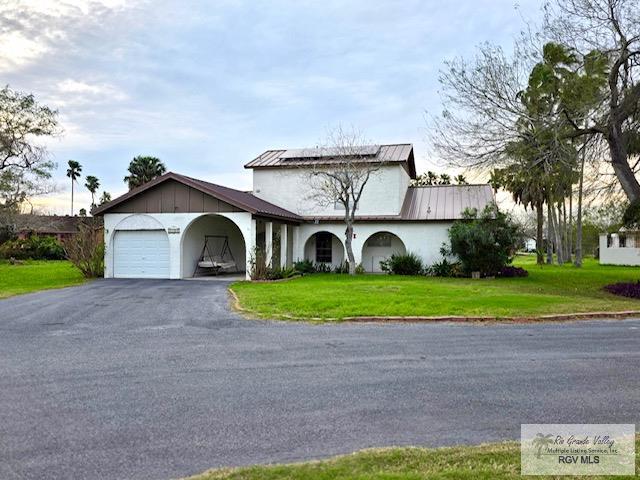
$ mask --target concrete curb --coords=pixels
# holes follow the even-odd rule
[[[499,317],[481,316],[475,317],[453,316],[423,317],[425,316],[396,316],[384,317],[370,316],[348,317],[341,319],[347,322],[370,323],[426,323],[430,322],[481,323],[520,323],[543,322],[557,322],[596,319],[619,319],[635,317],[640,317],[640,311],[621,311],[619,312],[590,312],[570,314],[557,314],[527,317]]]

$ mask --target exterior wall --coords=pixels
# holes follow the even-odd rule
[[[601,234],[599,240],[599,264],[618,265],[640,266],[640,248],[622,247],[618,247],[618,237],[612,237],[612,247],[607,246],[607,234]]]
[[[258,197],[303,216],[334,216],[342,214],[342,210],[336,209],[334,205],[326,206],[317,205],[310,197],[312,187],[308,174],[303,168],[275,168],[271,169],[253,169],[253,193]],[[400,165],[383,165],[380,170],[374,173],[366,185],[359,205],[358,215],[398,215],[401,209],[410,179],[405,169]]]
[[[397,236],[403,243],[407,252],[412,252],[421,257],[426,266],[442,259],[440,249],[443,243],[448,243],[448,230],[453,222],[388,222],[384,223],[378,222],[361,222],[355,224],[354,229],[355,238],[352,243],[356,263],[362,263],[363,246],[367,239],[376,232],[390,232]],[[326,231],[333,233],[343,244],[345,227],[343,223],[330,223],[308,224],[300,224],[294,237],[294,260],[305,259],[305,246],[308,239],[317,232]]]
[[[145,214],[115,213],[106,213],[104,217],[105,265],[105,278],[113,278],[113,238],[116,230],[153,230],[164,229],[168,233],[170,253],[170,279],[176,279],[183,278],[186,265],[183,269],[183,257],[182,252],[184,235],[189,232],[189,227],[193,221],[204,215],[200,213],[167,213]],[[248,212],[222,212],[217,214],[227,218],[235,223],[245,239],[245,265],[249,264],[251,251],[253,251],[255,243],[255,221]],[[179,233],[169,233],[175,231]],[[191,276],[191,273],[185,276]]]

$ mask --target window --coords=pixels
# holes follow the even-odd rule
[[[332,234],[325,232],[321,232],[316,234],[316,263],[332,263]]]
[[[390,233],[377,233],[370,237],[367,241],[367,245],[370,247],[391,247],[392,238]]]

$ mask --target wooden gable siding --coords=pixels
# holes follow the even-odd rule
[[[149,189],[113,207],[111,213],[171,213],[238,212],[242,210],[214,197],[171,179]]]

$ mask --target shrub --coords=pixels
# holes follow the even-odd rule
[[[484,276],[496,275],[502,268],[511,262],[520,238],[519,229],[509,216],[499,210],[495,204],[490,204],[480,213],[475,209],[468,209],[463,214],[463,219],[455,221],[449,230],[450,250],[461,262],[463,271],[468,275],[477,271]]]
[[[67,257],[82,273],[87,278],[101,277],[104,273],[104,245],[102,229],[89,223],[80,223],[78,226],[78,233],[65,239],[63,243],[65,253]]]
[[[509,278],[518,277],[527,277],[529,273],[524,268],[507,265],[503,267],[498,273],[499,277]]]
[[[446,259],[448,258],[444,258],[439,262],[437,262],[431,265],[426,271],[427,274],[432,276],[439,277],[458,277],[463,275],[462,268],[460,262],[453,262]]]
[[[603,287],[605,291],[617,295],[633,298],[640,298],[640,281],[635,282],[623,282],[612,284],[607,285]]]
[[[387,259],[380,262],[381,269],[389,274],[404,275],[420,275],[423,271],[423,264],[421,259],[414,253],[409,252],[405,254],[393,254]]]
[[[279,267],[270,267],[266,269],[265,276],[264,280],[278,280],[283,279],[290,278],[298,274],[294,267],[287,267],[283,268]]]
[[[314,271],[317,273],[330,273],[332,272],[332,268],[331,264],[323,263],[317,263],[315,264],[314,265]]]
[[[355,272],[358,275],[364,274],[365,272],[365,270],[362,264],[360,263],[356,265]]]
[[[39,236],[33,235],[23,239],[10,240],[0,245],[0,257],[6,259],[10,258],[21,259],[60,260],[65,258],[65,252],[62,245],[53,237],[49,236]]]
[[[349,272],[349,264],[346,260],[340,264],[335,267],[334,266],[333,272],[339,274],[348,274]]]
[[[307,274],[316,272],[313,263],[309,260],[304,259],[306,260],[302,260],[294,262],[294,269],[298,272],[302,274]]]

